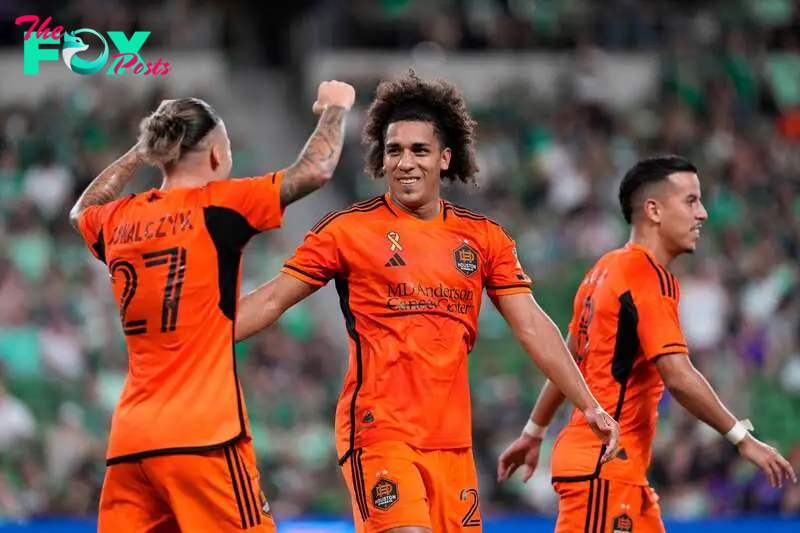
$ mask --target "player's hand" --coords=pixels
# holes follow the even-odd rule
[[[790,463],[773,447],[762,442],[750,435],[748,435],[737,445],[740,455],[753,463],[761,469],[767,477],[772,487],[782,487],[784,479],[790,480],[795,483],[797,482],[797,477]]]
[[[602,440],[605,445],[605,451],[601,459],[602,464],[610,461],[616,457],[619,449],[619,441],[620,429],[616,420],[600,407],[596,406],[585,410],[583,413],[586,420],[592,430],[598,438]]]
[[[317,98],[312,107],[314,113],[320,116],[327,106],[339,106],[349,111],[353,106],[355,99],[355,89],[347,83],[339,81],[334,80],[322,82],[319,86]]]
[[[497,475],[498,482],[503,482],[509,479],[520,466],[525,465],[525,471],[522,479],[523,483],[527,482],[533,474],[538,464],[542,439],[523,434],[504,451],[500,456],[498,460]]]

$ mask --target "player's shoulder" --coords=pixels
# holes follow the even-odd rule
[[[512,237],[502,224],[484,214],[478,212],[448,201],[444,201],[444,215],[445,221],[450,221],[467,226],[477,231],[492,235],[495,234],[504,236],[511,240]]]
[[[661,264],[646,250],[637,246],[628,245],[619,251],[619,264],[623,271],[625,277],[633,281],[633,289],[651,295],[659,294],[665,297],[677,300],[680,292],[678,278]]]
[[[330,211],[315,224],[310,230],[311,233],[319,234],[320,232],[331,231],[351,227],[365,223],[366,219],[374,219],[375,215],[381,213],[391,214],[391,210],[384,196],[380,195],[372,198],[354,203],[343,209]]]
[[[126,212],[130,207],[136,204],[137,199],[139,199],[140,193],[132,193],[114,200],[102,207],[107,211],[109,220],[116,215]]]

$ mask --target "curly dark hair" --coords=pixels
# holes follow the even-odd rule
[[[449,147],[452,152],[449,168],[441,173],[441,178],[452,181],[459,180],[465,183],[474,182],[478,168],[475,161],[474,145],[476,124],[467,110],[462,94],[452,83],[445,80],[422,80],[412,70],[405,78],[383,82],[378,86],[375,99],[369,107],[362,135],[362,142],[366,149],[365,171],[375,178],[382,177],[385,136],[388,126],[396,121],[419,121],[431,123],[442,147]]]

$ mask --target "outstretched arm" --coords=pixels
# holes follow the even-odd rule
[[[235,329],[235,341],[238,342],[250,337],[274,323],[287,309],[315,292],[320,287],[307,284],[291,276],[281,273],[269,282],[249,293],[240,300]]]
[[[348,84],[336,81],[328,81],[320,84],[317,100],[313,105],[314,112],[320,115],[318,124],[295,163],[286,169],[281,185],[280,197],[283,208],[325,185],[332,177],[341,155],[344,139],[345,118],[353,104],[355,97],[355,90]]]
[[[75,229],[79,229],[79,220],[84,211],[89,207],[94,205],[101,206],[116,200],[139,168],[145,164],[139,153],[136,145],[125,154],[103,170],[91,183],[85,190],[71,210],[69,216],[71,224]]]
[[[304,197],[325,185],[332,177],[339,160],[343,146],[346,109],[338,106],[329,106],[323,113],[315,130],[295,163],[286,169],[281,185],[280,198],[282,207],[286,207],[290,204]]]

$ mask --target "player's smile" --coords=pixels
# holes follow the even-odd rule
[[[439,139],[431,123],[422,121],[400,121],[390,123],[386,133],[383,167],[389,181],[389,189],[394,199],[410,210],[418,210],[424,206],[437,206],[439,198],[439,183],[441,171],[449,167],[450,150],[441,148]]]

